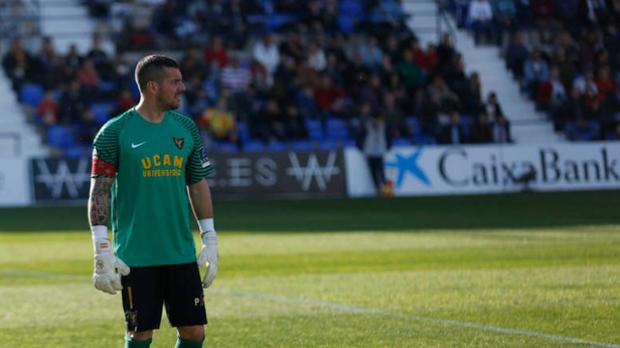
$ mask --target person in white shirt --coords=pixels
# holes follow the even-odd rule
[[[272,35],[267,34],[261,40],[256,42],[253,47],[253,58],[258,62],[265,67],[270,76],[274,73],[280,61],[278,46],[274,42]]]
[[[488,0],[473,0],[469,6],[468,19],[472,29],[474,32],[474,39],[477,46],[480,42],[480,36],[483,32],[486,34],[488,42],[492,42],[494,38],[493,13],[491,5]]]
[[[317,44],[313,43],[309,46],[308,59],[308,63],[310,67],[316,71],[323,71],[327,65],[326,57],[324,52]]]

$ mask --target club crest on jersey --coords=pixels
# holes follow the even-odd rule
[[[184,138],[179,138],[173,137],[173,141],[178,149],[182,149],[184,145]]]

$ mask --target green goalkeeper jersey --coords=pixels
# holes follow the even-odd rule
[[[189,202],[186,187],[201,180],[210,174],[213,168],[206,156],[196,125],[191,119],[181,114],[170,111],[166,112],[162,122],[158,124],[147,121],[132,108],[119,116],[108,121],[100,130],[94,140],[94,160],[102,163],[116,179],[111,189],[111,220],[116,255],[130,266],[149,266],[187,263],[196,261],[194,242],[190,226]]]

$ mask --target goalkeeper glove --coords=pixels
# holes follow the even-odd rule
[[[207,265],[207,271],[202,282],[203,288],[208,288],[214,280],[218,270],[218,245],[216,233],[214,227],[213,218],[209,219],[203,219],[199,221],[199,226],[202,243],[202,248],[198,256],[197,264],[200,265]]]
[[[94,258],[95,260],[93,279],[95,288],[101,291],[114,295],[118,291],[122,290],[121,279],[120,275],[127,276],[130,272],[130,268],[120,259],[114,255],[111,245],[107,235],[107,226],[93,226],[92,229],[93,242],[95,254]]]

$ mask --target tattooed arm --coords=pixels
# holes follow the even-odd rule
[[[101,225],[102,226],[107,226],[109,219],[109,196],[110,188],[115,179],[110,177],[100,176],[91,179],[90,193],[88,203],[88,211],[90,227]]]
[[[95,256],[95,267],[93,277],[94,284],[97,289],[110,294],[115,294],[117,290],[122,290],[121,280],[120,275],[127,275],[130,271],[129,267],[121,260],[114,255],[112,246],[108,237],[107,224],[109,220],[109,194],[110,188],[115,179],[110,177],[102,176],[91,178],[90,194],[88,204],[89,221],[92,233]]]

